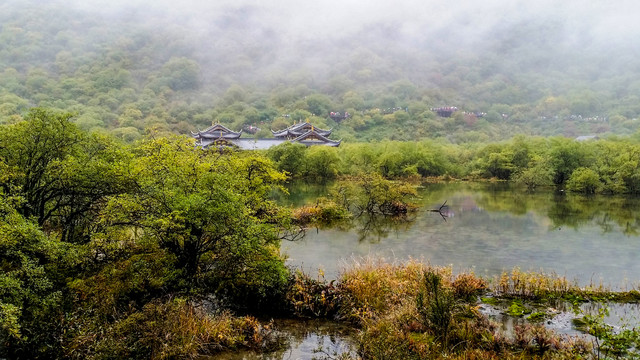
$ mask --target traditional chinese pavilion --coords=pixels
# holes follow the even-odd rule
[[[196,146],[205,149],[213,147],[220,149],[224,147],[236,147],[245,150],[267,149],[285,142],[299,143],[307,146],[320,145],[335,147],[339,146],[342,141],[335,141],[328,138],[332,130],[319,129],[307,122],[295,124],[281,131],[273,131],[274,139],[266,139],[241,138],[242,130],[239,132],[235,132],[220,124],[216,124],[202,131],[192,132],[192,137],[196,138]]]
[[[325,131],[327,130],[319,131],[311,127],[310,130],[289,141],[296,143],[300,143],[307,146],[318,145],[322,145],[335,147],[340,146],[341,140],[337,141],[331,140],[322,134],[327,132]]]
[[[308,122],[299,122],[301,123],[294,124],[281,131],[275,131],[271,130],[275,138],[288,139],[290,140],[295,139],[309,132],[309,131],[313,131],[317,134],[321,136],[326,137],[330,136],[332,129],[327,130],[319,129],[314,126]]]
[[[235,146],[233,141],[240,138],[242,131],[238,132],[235,132],[220,124],[214,124],[214,125],[202,131],[192,132],[192,137],[196,138],[196,146],[200,147],[204,149],[211,147],[216,147]]]

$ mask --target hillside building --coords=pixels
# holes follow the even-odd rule
[[[203,149],[233,147],[245,150],[258,150],[267,149],[285,142],[298,143],[308,146],[314,146],[319,145],[335,147],[340,146],[341,140],[335,141],[328,138],[332,130],[319,129],[307,122],[295,124],[281,131],[273,131],[274,139],[266,139],[241,138],[242,130],[239,132],[235,132],[220,124],[216,124],[202,131],[194,132],[191,133],[196,140],[196,146]]]

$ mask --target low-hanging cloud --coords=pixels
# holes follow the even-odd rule
[[[371,2],[360,0],[321,0],[317,1],[283,0],[262,1],[250,0],[218,0],[211,2],[196,0],[185,0],[181,1],[163,0],[150,1],[146,0],[76,0],[72,5],[84,10],[114,14],[136,11],[141,17],[162,14],[164,18],[182,21],[183,25],[198,28],[214,25],[228,17],[234,18],[238,21],[249,20],[248,25],[259,24],[273,29],[294,39],[337,38],[350,35],[376,25],[394,25],[403,36],[416,37],[435,30],[448,30],[452,36],[463,34],[467,36],[475,35],[479,40],[488,30],[506,23],[516,23],[533,19],[540,21],[547,19],[556,19],[581,32],[588,31],[595,39],[617,41],[621,38],[627,40],[638,33],[639,26],[633,17],[640,12],[640,3],[629,0],[605,1],[568,0],[560,2],[553,0],[526,1],[500,0],[475,1],[465,0],[408,0]]]

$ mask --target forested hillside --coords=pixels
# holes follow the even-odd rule
[[[347,141],[443,139],[451,142],[486,141],[510,138],[513,134],[581,136],[636,133],[640,111],[640,45],[632,41],[634,28],[610,21],[610,8],[600,8],[602,21],[580,14],[572,1],[559,10],[528,14],[527,9],[505,9],[505,16],[497,17],[486,13],[445,12],[453,17],[437,22],[416,23],[406,14],[379,19],[357,26],[360,13],[354,12],[308,24],[288,13],[269,15],[263,6],[242,3],[179,10],[163,5],[148,6],[136,3],[100,8],[59,2],[9,1],[0,6],[0,124],[13,123],[35,106],[74,112],[76,125],[85,130],[108,131],[129,142],[139,138],[149,128],[181,134],[219,122],[238,130],[251,124],[262,129],[256,136],[270,136],[269,128],[280,129],[295,121],[310,119],[319,126],[334,127],[334,135]],[[450,117],[441,117],[430,109],[454,105],[458,110]],[[328,117],[331,112],[350,113],[346,119]],[[419,9],[436,12],[444,9]],[[321,33],[319,27],[332,30]]]

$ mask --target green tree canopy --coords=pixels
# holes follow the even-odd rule
[[[286,272],[279,258],[279,226],[284,226],[286,217],[280,215],[276,206],[267,199],[271,188],[284,180],[284,175],[274,170],[270,161],[252,155],[220,154],[198,150],[186,139],[162,139],[148,140],[136,148],[132,169],[138,190],[133,193],[113,198],[104,216],[109,224],[138,228],[148,237],[155,239],[161,248],[175,258],[175,268],[180,270],[184,284],[204,286],[208,291],[215,291],[232,283],[256,287],[259,292],[283,284]]]
[[[33,217],[39,225],[45,225],[48,229],[57,231],[65,241],[85,241],[80,238],[87,235],[88,228],[92,226],[89,214],[96,213],[106,197],[124,192],[132,184],[127,173],[127,162],[128,155],[109,138],[97,135],[88,135],[80,131],[70,120],[73,115],[66,113],[58,113],[35,107],[26,115],[25,120],[15,124],[0,128],[0,156],[4,161],[9,171],[1,185],[6,193],[16,194],[24,199],[18,210],[23,215],[28,218]]]

